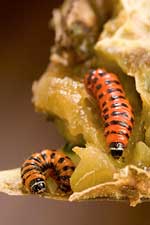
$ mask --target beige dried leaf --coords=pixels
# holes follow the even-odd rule
[[[131,165],[125,167],[119,171],[119,173],[114,174],[114,177],[115,181],[105,183],[94,186],[83,191],[82,192],[74,193],[70,196],[69,201],[73,201],[89,199],[104,198],[119,200],[124,199],[129,199],[130,203],[131,206],[135,206],[139,203],[140,203],[142,199],[145,199],[150,198],[150,172],[147,172],[142,169],[137,168],[136,166]]]
[[[29,194],[24,188],[22,184],[20,170],[20,168],[16,168],[16,169],[7,170],[3,171],[0,171],[0,192],[7,193],[5,194],[12,195],[29,195]],[[56,194],[46,193],[42,195],[38,195],[47,198],[59,200],[66,200],[69,198],[66,196],[58,195]]]
[[[101,184],[95,186],[87,189],[83,191],[74,193],[68,198],[67,196],[63,196],[56,194],[47,193],[41,196],[50,199],[76,201],[91,199],[100,200],[107,199],[117,201],[115,200],[129,199],[131,206],[135,206],[142,201],[146,199],[150,198],[150,172],[147,172],[132,165],[130,165],[120,170],[118,173],[114,174],[114,181]],[[0,172],[0,191],[9,195],[26,195],[28,194],[24,189],[21,182],[20,172],[20,168],[9,170]]]

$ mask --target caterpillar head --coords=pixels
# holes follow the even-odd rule
[[[30,188],[32,193],[38,194],[42,193],[46,191],[46,186],[45,181],[41,178],[37,178],[35,179],[30,182]]]
[[[118,159],[122,156],[124,149],[124,145],[120,142],[112,142],[109,147],[110,149],[111,154],[114,158]]]

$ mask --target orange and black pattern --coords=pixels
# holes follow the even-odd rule
[[[96,99],[101,112],[101,115],[104,121],[104,134],[106,137],[106,142],[109,148],[111,153],[114,158],[118,158],[122,156],[123,151],[127,146],[129,137],[130,137],[133,125],[134,119],[132,108],[129,102],[126,98],[123,88],[118,78],[115,74],[106,72],[104,69],[98,69],[96,70],[92,70],[87,74],[85,76],[85,86],[89,94],[90,94]]]
[[[46,150],[48,149],[44,150],[40,153],[35,153],[30,156],[23,164],[21,170],[21,175],[23,184],[30,192],[35,193],[42,193],[46,191],[46,180],[49,176],[53,178],[57,184],[60,190],[66,193],[71,191],[70,182],[70,178],[75,168],[74,164],[73,163],[70,158],[63,153],[59,151],[55,150]]]

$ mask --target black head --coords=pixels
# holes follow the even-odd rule
[[[118,159],[122,156],[124,149],[125,148],[123,144],[119,142],[112,142],[109,147],[110,149],[111,154],[114,158]]]
[[[38,194],[42,193],[46,191],[46,185],[44,180],[40,178],[37,178],[33,180],[30,182],[30,188],[33,193]]]

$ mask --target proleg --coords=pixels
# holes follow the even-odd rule
[[[98,69],[96,70],[91,70],[85,77],[84,81],[86,89],[90,95],[92,95],[96,100],[99,108],[101,112],[101,116],[104,122],[104,134],[106,138],[106,142],[110,150],[111,154],[114,158],[120,158],[122,155],[125,148],[127,147],[129,138],[133,127],[134,120],[134,116],[132,108],[129,102],[126,97],[122,86],[116,74],[112,73],[108,73],[105,69]]]
[[[75,166],[71,159],[63,153],[59,151],[46,149],[47,150],[44,150],[40,153],[35,153],[30,156],[23,164],[21,170],[21,176],[23,185],[24,185],[29,192],[39,194],[45,192],[47,188],[46,185],[46,180],[49,176],[53,178],[57,184],[59,189],[64,192],[67,193],[67,192],[71,192],[70,182],[70,178],[75,168]]]

